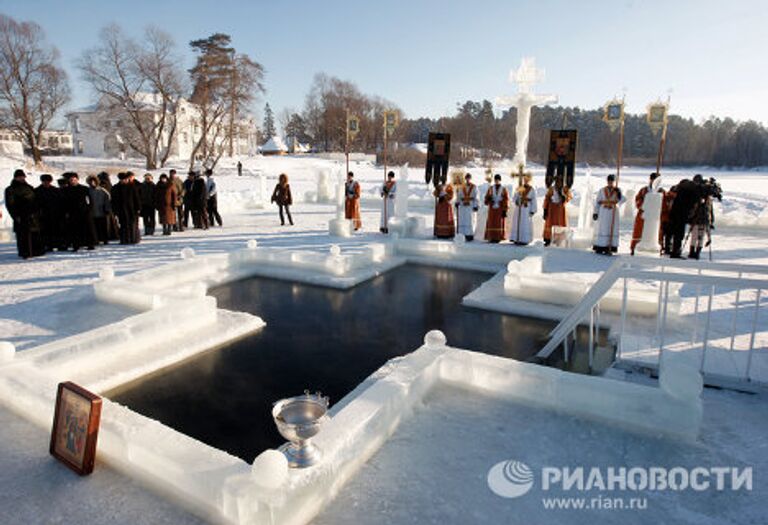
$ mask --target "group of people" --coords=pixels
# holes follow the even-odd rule
[[[681,258],[686,241],[689,241],[688,259],[700,259],[702,249],[711,246],[711,232],[714,228],[713,198],[722,201],[722,189],[714,178],[706,180],[699,174],[695,175],[692,180],[684,179],[666,191],[658,185],[659,173],[650,173],[648,184],[639,190],[635,198],[637,212],[634,224],[630,250],[633,256],[642,236],[646,220],[644,206],[649,193],[659,192],[661,201],[658,241],[660,252],[673,258]]]
[[[495,175],[492,184],[479,188],[472,182],[472,174],[466,173],[461,184],[437,184],[432,192],[436,200],[433,233],[436,238],[449,239],[462,234],[467,241],[473,241],[476,235],[482,236],[487,241],[497,243],[508,238],[512,242],[519,245],[529,244],[533,239],[533,217],[537,212],[536,196],[529,174],[524,177],[523,182],[511,198],[508,189],[501,184],[501,175]],[[545,244],[550,244],[553,227],[567,225],[565,205],[571,198],[571,192],[559,181],[547,193],[544,200],[545,231],[544,236]],[[360,185],[354,178],[354,174],[349,171],[345,185],[345,218],[353,221],[354,230],[359,230],[362,225],[359,202],[361,193]],[[388,233],[388,220],[394,216],[397,185],[394,172],[390,171],[380,190],[380,195],[383,200],[380,227],[381,233]],[[511,203],[515,206],[511,221],[511,229],[507,238],[507,216]],[[486,208],[480,209],[480,196]]]
[[[157,222],[161,224],[163,235],[171,235],[171,231],[185,231],[191,214],[194,227],[205,229],[217,223],[221,226],[222,221],[217,208],[217,193],[212,171],[207,169],[205,178],[197,171],[190,171],[186,180],[182,182],[174,170],[161,174],[156,184],[151,173],[145,174],[143,182],[139,183],[131,171],[118,173],[118,183],[113,185],[107,172],[86,176],[86,185],[81,184],[79,175],[74,172],[63,173],[55,186],[53,176],[49,174],[40,175],[40,186],[34,187],[28,183],[26,173],[20,169],[14,172],[13,179],[5,191],[5,204],[12,220],[17,243],[18,255],[24,258],[39,256],[51,251],[77,251],[81,248],[92,250],[97,246],[117,239],[122,244],[136,244],[140,242],[139,219],[143,222],[145,236],[154,235]]]
[[[492,243],[508,240],[517,245],[527,245],[533,241],[533,218],[539,211],[531,174],[525,174],[513,192],[503,185],[501,175],[495,174],[492,183],[479,188],[472,182],[472,174],[466,173],[461,183],[438,183],[432,192],[436,200],[433,233],[436,238],[449,239],[462,234],[467,241],[473,241],[477,235]],[[712,199],[722,197],[719,185],[712,179],[705,181],[701,175],[696,175],[692,181],[685,179],[667,191],[657,187],[657,173],[652,173],[648,184],[637,193],[635,200],[637,211],[630,248],[633,255],[642,235],[644,224],[644,200],[650,191],[662,192],[662,201],[659,224],[659,252],[679,259],[686,240],[690,236],[690,249],[688,257],[698,259],[702,249],[711,243],[710,233],[714,226]],[[595,223],[594,251],[599,254],[611,255],[619,251],[620,207],[627,199],[618,186],[615,175],[607,175],[605,186],[599,189],[594,200],[592,219]],[[545,193],[543,201],[543,242],[546,247],[553,242],[555,227],[568,227],[567,204],[574,198],[571,190],[565,186],[562,177],[556,177]],[[380,191],[382,202],[380,231],[388,234],[388,221],[394,214],[397,189],[394,172],[389,171]],[[361,188],[350,171],[345,186],[345,217],[353,221],[355,231],[361,228],[360,203]]]

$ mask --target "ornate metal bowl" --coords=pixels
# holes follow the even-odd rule
[[[303,395],[283,399],[275,403],[272,412],[273,418],[280,434],[290,442],[283,444],[279,449],[286,457],[291,468],[304,468],[316,464],[320,459],[321,455],[320,450],[309,440],[319,432],[323,424],[329,420],[327,413],[329,402],[328,397],[323,397],[320,392],[311,395],[307,389]]]

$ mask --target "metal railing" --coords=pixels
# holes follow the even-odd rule
[[[619,365],[658,369],[667,351],[681,352],[699,367],[707,383],[725,386],[731,383],[751,383],[768,384],[768,357],[766,345],[768,340],[768,317],[765,313],[768,301],[763,301],[768,284],[768,265],[758,265],[622,256],[596,281],[582,299],[549,334],[550,339],[537,355],[545,360],[561,347],[566,364],[572,355],[571,340],[576,344],[576,329],[582,325],[589,325],[588,355],[590,370],[593,364],[598,332],[601,326],[610,329],[616,343],[616,361]],[[658,287],[656,314],[649,319],[632,315],[628,306],[636,287],[630,286],[634,282],[642,282],[646,287],[651,283]],[[601,315],[600,302],[617,284],[620,288],[621,304],[618,315]],[[756,369],[756,354],[761,357],[760,368]],[[683,297],[681,302],[675,291],[678,287]],[[673,313],[673,306],[682,308],[679,313]]]

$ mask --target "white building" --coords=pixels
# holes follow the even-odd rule
[[[73,149],[72,134],[66,130],[43,130],[41,136],[39,147],[43,155],[67,155],[71,154]],[[0,153],[7,156],[18,157],[23,156],[24,152],[29,152],[30,148],[25,139],[21,138],[18,133],[7,129],[0,129]]]
[[[73,145],[73,154],[90,157],[113,158],[140,157],[138,153],[131,148],[126,138],[132,131],[132,124],[128,121],[129,115],[112,110],[107,98],[103,97],[96,104],[70,112],[66,115],[72,135]],[[195,145],[201,135],[199,111],[196,105],[182,98],[179,102],[176,130],[170,145],[170,158],[185,160],[190,158]],[[258,130],[252,117],[238,119],[236,123],[236,134],[232,153],[236,156],[253,154],[257,151],[258,141]],[[135,103],[142,105],[142,113],[148,119],[158,123],[161,115],[162,107],[159,94],[140,93]],[[220,146],[228,153],[229,146],[227,138],[222,137]]]

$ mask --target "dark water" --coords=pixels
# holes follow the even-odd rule
[[[330,397],[333,405],[390,358],[411,352],[420,346],[427,330],[440,329],[445,333],[450,345],[523,360],[534,355],[555,323],[547,321],[498,314],[462,307],[461,298],[491,277],[486,273],[408,265],[394,270],[347,291],[343,291],[256,277],[218,287],[211,292],[218,300],[219,307],[249,312],[261,316],[268,324],[261,332],[225,347],[199,356],[108,393],[108,397],[195,438],[249,461],[266,448],[276,447],[283,442],[271,418],[271,404],[278,399],[302,393],[304,389],[319,390]]]

